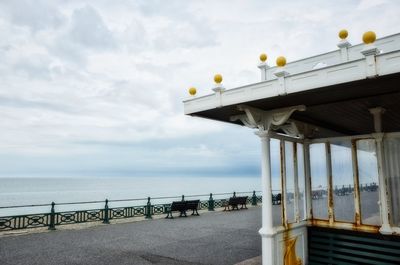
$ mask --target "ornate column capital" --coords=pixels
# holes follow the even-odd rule
[[[261,140],[267,140],[270,136],[269,130],[260,130],[262,129],[259,130],[254,132],[254,134],[258,136],[258,138],[259,136]]]
[[[229,117],[231,121],[239,120],[246,126],[253,129],[257,128],[261,131],[265,131],[268,132],[271,128],[274,129],[280,128],[289,132],[294,132],[298,130],[293,130],[287,126],[287,122],[294,111],[305,111],[306,107],[303,105],[294,106],[286,108],[278,109],[267,111],[244,105],[238,105],[237,109],[244,112],[244,114],[237,115]],[[293,123],[291,126],[295,126]]]

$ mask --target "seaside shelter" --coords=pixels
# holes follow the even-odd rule
[[[287,63],[285,57],[277,57],[275,67],[268,66],[266,54],[260,55],[261,82],[225,90],[221,74],[214,77],[215,84],[210,95],[196,96],[196,88],[189,89],[191,97],[184,101],[185,114],[248,127],[255,130],[255,135],[260,138],[262,179],[262,226],[259,231],[262,238],[262,261],[263,265],[338,264],[400,264],[400,33],[377,39],[374,32],[368,31],[362,37],[363,43],[353,45],[347,40],[348,32],[343,30],[339,32],[338,50]],[[279,222],[274,221],[277,214]]]

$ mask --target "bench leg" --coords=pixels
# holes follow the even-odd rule
[[[167,216],[164,218],[169,219],[173,219],[173,217],[172,212],[168,212]]]
[[[180,213],[180,217],[187,217],[186,211],[181,211]]]
[[[192,211],[193,211],[191,215],[193,216],[196,215],[194,216],[199,216],[198,211],[197,209],[192,209]]]

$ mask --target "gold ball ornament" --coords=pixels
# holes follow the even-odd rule
[[[362,38],[364,43],[366,44],[370,44],[374,42],[375,42],[376,38],[376,36],[375,32],[371,31],[368,31],[364,33]]]
[[[190,87],[188,91],[191,96],[192,96],[196,95],[197,91],[195,87],[191,87],[191,89]]]
[[[341,29],[343,30],[340,30],[338,34],[339,38],[343,40],[347,38],[348,36],[348,31],[345,29]]]
[[[216,74],[214,77],[214,79],[215,83],[220,84],[222,82],[223,78],[221,74]]]
[[[261,62],[265,62],[267,59],[267,55],[265,53],[261,53],[263,54],[260,54],[259,58]]]
[[[276,65],[279,67],[284,67],[286,64],[286,58],[282,56],[279,56],[276,60]]]

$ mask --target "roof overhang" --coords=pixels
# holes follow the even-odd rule
[[[375,55],[373,69],[375,74],[371,76],[371,63],[365,57],[350,61],[286,76],[282,79],[277,78],[271,80],[240,87],[184,101],[185,107],[185,114],[226,122],[243,125],[240,120],[232,120],[230,117],[244,113],[238,109],[237,105],[245,105],[262,110],[270,110],[299,105],[306,105],[306,110],[302,112],[294,112],[291,119],[313,125],[328,130],[321,130],[320,135],[316,134],[315,138],[329,137],[341,135],[349,135],[366,134],[374,132],[373,116],[369,112],[369,108],[381,107],[386,110],[382,117],[384,132],[391,132],[400,131],[400,44],[396,50]],[[282,89],[282,80],[285,84]]]

